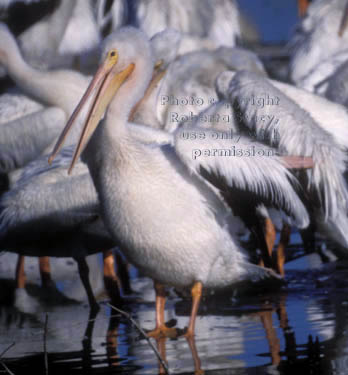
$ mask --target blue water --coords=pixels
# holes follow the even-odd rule
[[[294,26],[298,20],[297,0],[238,0],[239,7],[256,26],[260,34],[262,43],[282,43],[288,41],[294,28]]]

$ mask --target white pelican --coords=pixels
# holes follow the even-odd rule
[[[315,66],[320,62],[328,59],[340,52],[347,49],[348,34],[343,32],[346,25],[345,21],[347,0],[334,0],[330,1],[324,0],[317,0],[309,5],[306,16],[301,22],[299,29],[290,43],[292,46],[293,51],[291,55],[290,66],[290,78],[296,84],[302,81],[309,74],[315,70]],[[340,19],[342,21],[340,26]]]
[[[91,308],[96,310],[97,306],[88,277],[88,268],[85,258],[88,254],[103,250],[109,250],[114,244],[98,219],[98,202],[93,185],[85,167],[80,163],[78,172],[74,177],[76,182],[79,186],[78,193],[71,192],[73,185],[65,178],[60,177],[65,173],[67,164],[72,153],[72,147],[65,149],[48,172],[46,156],[41,157],[28,165],[23,171],[21,177],[8,192],[4,193],[0,200],[0,240],[2,249],[30,256],[43,256],[72,257],[78,262],[80,277],[85,287]],[[22,268],[22,274],[19,287],[24,287],[23,272]],[[56,199],[47,199],[52,192],[56,195]],[[23,267],[23,257],[17,267]],[[115,289],[112,296],[116,296],[119,290]],[[119,298],[114,298],[114,302],[119,302]]]
[[[15,93],[5,94],[0,97],[0,124],[1,128],[0,153],[0,174],[7,174],[20,166],[22,166],[44,151],[47,146],[47,137],[43,144],[39,141],[43,138],[39,138],[33,142],[28,141],[33,131],[36,134],[45,134],[51,137],[49,142],[53,142],[59,131],[56,121],[61,125],[65,118],[61,116],[57,118],[54,109],[43,110],[41,105],[23,95]],[[39,269],[43,286],[48,287],[52,285],[52,281],[50,275],[50,267],[48,257],[39,257]],[[25,285],[24,262],[24,257],[20,256],[17,263],[16,270],[16,295],[21,293]],[[28,129],[26,125],[26,121],[31,122],[31,126],[28,137],[26,133]],[[25,141],[17,144],[18,139],[17,134],[21,134],[21,139]],[[20,149],[20,153],[15,151]],[[0,190],[0,198],[2,193]],[[11,180],[8,184],[11,185]]]
[[[236,104],[243,124],[247,126],[257,139],[261,139],[268,144],[277,148],[282,155],[286,154],[312,156],[314,163],[313,170],[302,172],[300,176],[305,193],[312,224],[312,231],[316,230],[333,241],[339,248],[341,255],[345,256],[348,248],[347,226],[348,222],[347,208],[348,198],[347,186],[344,177],[346,167],[348,144],[348,130],[345,124],[348,117],[345,109],[322,98],[295,87],[261,77],[255,74],[247,72],[241,72],[235,74],[230,84],[230,102]],[[276,130],[277,137],[272,136]],[[306,249],[309,245],[305,243]]]
[[[72,111],[88,84],[88,78],[77,72],[69,71],[41,72],[30,67],[22,57],[16,42],[6,25],[0,23],[0,62],[7,70],[10,76],[22,90],[42,103],[50,106],[48,108],[44,108],[32,100],[17,94],[13,95],[7,94],[1,97],[0,109],[2,134],[1,140],[0,163],[2,173],[8,173],[23,166],[45,152],[51,143],[55,141],[67,118],[71,115]],[[23,287],[25,280],[23,272],[24,258],[19,258],[16,275],[17,285]],[[43,279],[46,279],[48,264],[47,257],[40,260]],[[10,180],[15,180],[18,173],[10,175]],[[72,137],[70,142],[75,142]]]
[[[50,68],[72,68],[76,58],[84,57],[92,51],[97,49],[100,42],[100,35],[90,0],[61,0],[59,6],[49,15],[33,25],[18,36],[18,39],[21,51],[26,61],[33,67],[46,70]],[[81,59],[80,69],[84,68],[88,69]],[[81,30],[85,30],[81,38]]]
[[[182,33],[183,40],[180,46],[179,53],[180,54],[203,48],[214,49],[220,46],[234,46],[240,36],[240,27],[238,7],[236,0],[216,0],[212,2],[208,0],[194,0],[188,1],[182,0],[178,0],[174,2],[169,0],[135,0],[133,4],[134,19],[132,23],[136,26],[145,31],[149,37],[162,30],[168,27],[176,29]]]
[[[0,158],[1,173],[9,173],[20,167],[44,153],[57,136],[65,121],[71,114],[74,107],[88,84],[88,79],[81,74],[71,71],[42,72],[29,66],[22,57],[16,41],[5,24],[0,24],[0,65],[4,66],[10,76],[20,88],[32,98],[39,100],[42,104],[50,106],[45,108],[29,99],[16,95],[5,95],[1,97],[0,119],[2,132]],[[17,285],[23,287],[25,280],[23,272],[24,258],[19,258],[16,275]],[[43,279],[47,279],[48,260],[45,258],[40,260]],[[12,181],[14,174],[10,177]],[[75,142],[72,137],[71,142]]]
[[[209,288],[222,288],[246,279],[255,280],[276,275],[272,271],[248,263],[244,251],[233,237],[232,219],[231,213],[216,189],[202,177],[202,173],[215,185],[221,188],[234,185],[243,190],[248,189],[256,194],[270,195],[288,211],[296,215],[296,221],[304,227],[308,222],[306,211],[289,183],[290,175],[277,157],[231,158],[227,161],[224,157],[192,157],[194,149],[214,149],[226,147],[226,142],[212,140],[207,132],[207,140],[192,142],[183,140],[181,131],[174,134],[174,146],[145,145],[130,136],[128,120],[130,111],[143,95],[152,75],[154,64],[148,39],[141,31],[128,27],[110,35],[104,42],[102,63],[76,111],[80,110],[93,89],[98,86],[98,93],[87,120],[72,162],[71,169],[86,145],[83,158],[87,163],[100,200],[102,216],[106,226],[114,238],[118,238],[125,248],[125,254],[130,261],[155,281],[156,297],[156,329],[153,334],[170,334],[171,330],[165,326],[163,316],[165,294],[163,284],[179,287],[191,287],[193,302],[187,336],[193,336],[195,321],[203,286]],[[51,162],[64,140],[66,133],[74,125],[72,116],[50,157]],[[243,153],[250,148],[251,142],[241,137],[238,145]],[[107,107],[107,111],[103,121],[99,121]]]
[[[213,51],[195,51],[181,56],[175,61],[171,65],[163,85],[157,105],[158,116],[165,130],[172,131],[177,128],[180,123],[197,115],[218,99],[214,84],[218,74],[226,70],[249,70],[257,72],[262,75],[267,75],[262,63],[256,55],[250,51],[237,47],[231,48],[225,47],[221,47]]]

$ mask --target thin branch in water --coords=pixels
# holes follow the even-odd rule
[[[45,370],[45,374],[48,375],[48,362],[47,347],[46,343],[47,335],[48,315],[48,313],[47,312],[45,318],[44,331],[44,335],[43,339],[44,341],[43,346],[44,344],[44,356]]]
[[[15,342],[14,342],[8,346],[0,355],[0,358],[2,358],[5,353],[12,348],[15,344]]]
[[[1,359],[5,353],[11,349],[15,344],[15,342],[14,342],[8,346],[0,355],[0,364],[2,365],[6,372],[7,373],[10,375],[14,375],[14,374],[5,364]]]
[[[16,375],[4,364],[6,363],[2,363],[4,362],[0,360],[0,363],[4,368],[7,374],[8,373],[10,375]]]
[[[140,326],[131,316],[131,315],[124,311],[108,303],[106,304],[112,309],[116,311],[127,318],[138,330],[141,334],[146,340],[151,348],[154,352],[164,369],[165,373],[169,375],[169,371],[168,367],[166,363],[162,358],[156,347],[153,344],[149,338],[146,333]]]

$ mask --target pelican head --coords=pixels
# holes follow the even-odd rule
[[[74,122],[74,121],[93,92],[96,92],[87,116],[69,171],[70,173],[76,161],[82,152],[96,128],[105,111],[122,85],[127,81],[127,89],[133,88],[132,93],[132,98],[128,100],[129,108],[123,108],[123,113],[129,113],[131,109],[142,97],[150,81],[154,67],[154,62],[149,40],[143,32],[133,27],[126,27],[118,30],[107,37],[104,41],[103,45],[100,65],[96,73],[58,140],[56,145],[52,153],[49,158],[49,162],[51,162],[62,146],[66,137]],[[129,95],[125,88],[122,95]]]
[[[168,28],[156,34],[151,38],[151,45],[153,49],[153,52],[157,62],[162,61],[161,69],[166,69],[171,62],[174,61],[177,56],[178,51],[181,41],[181,33],[173,28]]]

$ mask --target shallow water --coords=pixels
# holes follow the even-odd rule
[[[168,363],[170,373],[181,374],[201,373],[200,369],[209,374],[292,374],[296,371],[305,371],[311,374],[346,374],[348,366],[348,264],[334,263],[315,265],[317,255],[310,255],[287,264],[287,285],[276,291],[268,292],[260,290],[206,297],[201,306],[196,326],[195,342],[188,342],[184,337],[174,340],[167,339],[160,342],[153,341]],[[40,297],[40,312],[36,314],[22,314],[9,304],[0,308],[0,353],[14,343],[1,359],[14,374],[26,374],[35,368],[37,374],[45,374],[44,342],[46,346],[49,374],[107,374],[111,373],[134,374],[158,374],[161,370],[156,355],[147,342],[129,320],[112,311],[106,303],[102,302],[100,313],[89,321],[89,311],[86,304],[63,300],[56,304]],[[145,329],[154,328],[154,297],[151,283],[148,279],[133,276],[133,286],[141,301],[130,300],[122,307]],[[171,292],[166,307],[166,319],[183,329],[189,321],[190,301],[181,299]],[[27,288],[35,296],[35,288]],[[60,289],[64,292],[64,282]],[[45,330],[46,315],[48,324]]]

